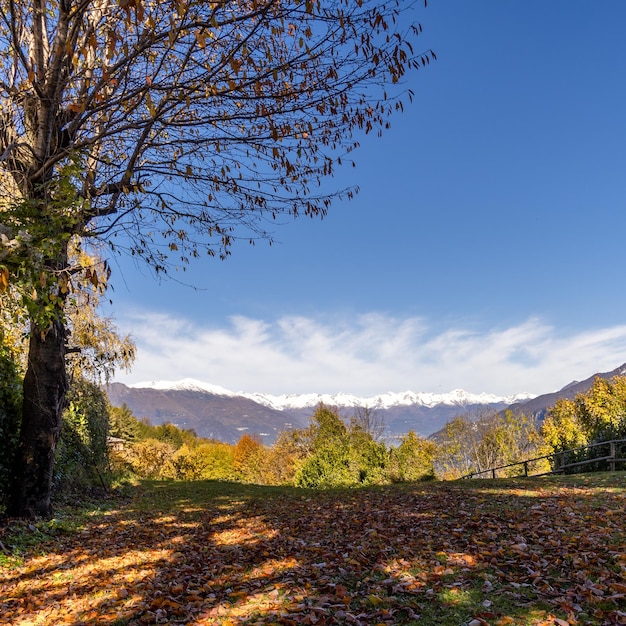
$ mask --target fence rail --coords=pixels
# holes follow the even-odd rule
[[[521,473],[515,476],[539,476],[566,473],[569,469],[594,464],[605,463],[609,471],[617,471],[618,464],[626,464],[626,439],[621,439],[602,442],[556,453],[496,467],[468,474],[461,477],[463,479],[480,478],[478,477],[498,478],[498,472],[507,469],[521,466]],[[607,454],[579,461],[567,462],[569,458],[575,457],[579,452],[598,448],[607,447]],[[551,461],[552,470],[548,472],[531,473],[531,464],[547,459]]]

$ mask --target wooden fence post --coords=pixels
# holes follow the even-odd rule
[[[617,459],[616,451],[616,442],[611,440],[610,445],[610,471],[615,473],[616,469],[616,457]]]

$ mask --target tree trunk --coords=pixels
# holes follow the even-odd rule
[[[13,471],[8,516],[25,517],[49,516],[51,512],[51,490],[56,448],[61,431],[63,412],[65,408],[68,383],[65,359],[65,328],[63,322],[59,319],[54,321],[48,330],[43,332],[36,328],[32,330],[30,339],[27,370],[25,375],[23,389],[24,393],[22,419],[19,443]]]

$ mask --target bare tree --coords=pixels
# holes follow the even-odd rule
[[[374,441],[379,441],[384,433],[386,426],[385,418],[380,412],[368,406],[356,407],[354,414],[351,419],[351,424],[362,431],[371,436]]]
[[[412,98],[412,91],[401,86],[408,72],[429,63],[435,54],[415,51],[414,39],[421,29],[402,14],[412,5],[402,0],[163,0],[0,0],[0,169],[2,220],[0,255],[0,288],[19,284],[31,321],[29,359],[24,384],[24,407],[20,445],[14,471],[11,515],[46,515],[50,508],[50,481],[67,387],[65,305],[79,279],[102,284],[109,274],[106,264],[98,271],[70,263],[67,246],[72,239],[105,241],[112,248],[145,259],[157,273],[167,272],[170,264],[183,265],[203,253],[224,258],[235,240],[272,239],[269,224],[279,216],[324,216],[334,196],[351,196],[354,190],[320,191],[319,185],[358,145],[357,132],[380,133],[387,127],[390,114],[403,108],[402,95]]]

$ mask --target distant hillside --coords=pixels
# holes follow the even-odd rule
[[[594,381],[597,377],[608,379],[618,376],[626,375],[626,363],[611,371],[612,372],[597,373],[582,381],[574,381],[568,384],[558,391],[553,393],[545,394],[536,397],[525,401],[512,404],[509,408],[515,413],[521,413],[541,419],[545,416],[546,411],[555,404],[558,399],[573,399],[577,394],[587,392],[591,387]]]
[[[477,414],[487,409],[499,411],[509,407],[514,413],[524,413],[541,419],[547,410],[560,398],[573,398],[577,394],[588,390],[596,377],[609,378],[619,375],[626,375],[626,363],[610,372],[595,374],[582,382],[574,381],[556,392],[530,398],[526,395],[508,398],[484,394],[477,395],[458,390],[445,394],[416,393],[412,392],[382,394],[369,398],[359,398],[348,394],[328,395],[315,394],[272,396],[265,394],[236,393],[214,385],[193,380],[145,383],[129,386],[116,382],[108,386],[107,393],[112,406],[127,405],[138,418],[146,418],[154,425],[170,422],[180,427],[194,430],[199,436],[234,443],[245,433],[258,435],[269,445],[282,430],[307,426],[316,406],[321,402],[338,408],[341,415],[347,418],[354,414],[356,407],[367,406],[376,412],[386,425],[385,438],[392,441],[412,430],[425,437],[435,435],[448,421],[461,414]]]
[[[198,436],[234,443],[246,432],[260,435],[264,441],[271,442],[282,429],[304,426],[309,421],[259,404],[246,398],[223,396],[200,391],[188,390],[174,390],[143,388],[132,388],[120,383],[112,383],[107,388],[107,394],[112,405],[120,407],[124,404],[139,418],[146,418],[154,425],[170,422],[182,428],[194,430]]]
[[[266,443],[271,443],[282,429],[307,427],[316,406],[321,402],[338,408],[340,414],[348,418],[353,415],[357,407],[367,406],[374,410],[386,424],[385,437],[392,440],[412,430],[425,437],[441,428],[447,421],[460,414],[489,408],[499,410],[509,405],[511,399],[484,394],[476,395],[457,390],[447,394],[418,394],[411,392],[399,394],[384,394],[370,398],[359,398],[345,394],[332,396],[312,394],[301,396],[271,396],[260,394],[238,394],[216,386],[191,380],[174,383],[156,382],[130,386],[115,382],[107,387],[107,393],[112,406],[127,405],[137,418],[146,418],[154,425],[170,422],[180,427],[194,430],[199,436],[234,443],[245,433],[259,434]]]

